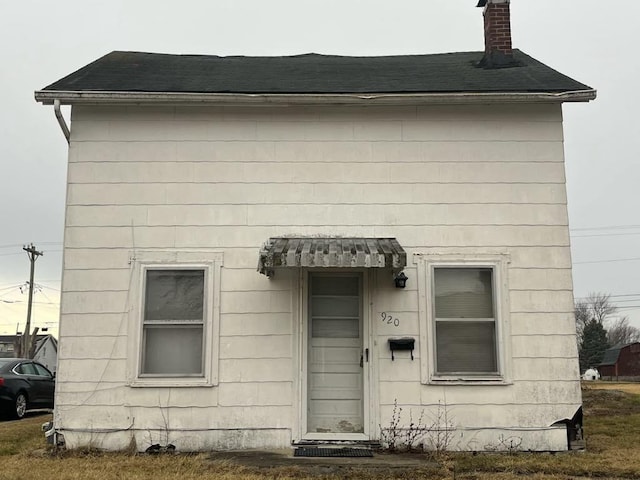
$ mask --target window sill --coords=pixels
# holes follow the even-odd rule
[[[214,385],[211,381],[205,378],[168,378],[138,378],[128,383],[128,386],[136,388],[134,387],[213,387]]]
[[[432,376],[429,381],[428,384],[449,385],[484,385],[501,386],[512,385],[513,381],[509,381],[502,377],[488,376],[469,377],[459,376]]]

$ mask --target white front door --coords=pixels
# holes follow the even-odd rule
[[[309,277],[308,300],[308,334],[306,439],[366,439],[368,432],[365,411],[365,386],[368,363],[368,350],[364,349],[363,294],[363,278],[359,273],[343,274],[310,273]]]

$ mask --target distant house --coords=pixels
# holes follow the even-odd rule
[[[36,346],[33,359],[37,361],[46,367],[52,372],[56,372],[58,344],[56,338],[48,334],[37,335]],[[16,343],[23,337],[14,335],[2,335],[0,338],[0,358],[11,358],[16,356]]]
[[[56,339],[53,335],[39,335],[36,343],[36,347],[33,359],[37,361],[49,369],[51,372],[56,373],[57,367],[58,347],[58,343]]]
[[[11,358],[15,357],[16,347],[16,342],[18,337],[15,335],[0,335],[0,358]]]
[[[508,0],[486,0],[486,48],[484,52],[374,57],[344,57],[313,54],[288,57],[230,57],[113,52],[35,93],[37,101],[54,106],[69,142],[61,327],[54,425],[69,447],[127,448],[133,440],[142,451],[151,443],[170,442],[182,451],[216,448],[279,448],[311,442],[376,442],[392,420],[396,403],[406,416],[436,418],[439,409],[447,408],[455,433],[449,450],[504,449],[504,439],[517,437],[522,450],[567,450],[567,420],[580,415],[581,399],[575,332],[563,144],[562,103],[594,100],[596,91],[511,47]],[[60,114],[59,105],[72,105],[70,133]]]
[[[602,362],[598,365],[598,369],[603,380],[630,381],[640,381],[640,342],[635,342],[629,344],[616,346],[606,350]]]

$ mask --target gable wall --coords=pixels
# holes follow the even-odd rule
[[[435,406],[445,398],[461,424],[534,425],[571,417],[580,402],[575,340],[560,106],[530,106],[209,108],[205,107],[74,107],[69,162],[62,311],[56,416],[61,425],[72,428],[86,427],[99,405],[107,427],[124,429],[157,415],[158,405],[170,410],[172,425],[194,426],[222,431],[209,442],[230,438],[226,428],[271,427],[269,442],[287,445],[296,428],[296,338],[295,272],[279,272],[273,281],[255,272],[260,245],[271,236],[298,235],[397,237],[409,255],[433,248],[440,252],[491,251],[510,254],[509,285],[513,385],[497,387],[472,386],[449,389],[420,383],[420,361],[390,361],[388,351],[381,346],[374,353],[380,366],[379,393],[381,423],[390,416],[394,400],[416,410]],[[131,276],[130,253],[133,249],[206,249],[224,250],[221,290],[220,386],[202,389],[144,389],[127,387],[127,339]],[[376,326],[380,346],[390,336],[418,334],[417,271],[409,260],[409,286],[403,293],[391,288],[387,276],[375,275],[376,297],[372,318],[384,311],[402,318],[402,330]],[[252,446],[251,436],[234,439],[238,446]]]
[[[620,351],[620,355],[618,361],[618,375],[623,376],[633,376],[637,377],[640,376],[640,344],[636,343],[631,345],[626,346]]]
[[[51,336],[47,336],[42,342],[45,342],[38,349],[34,357],[34,359],[42,364],[50,370],[51,372],[56,373],[57,367],[57,346],[55,342]]]

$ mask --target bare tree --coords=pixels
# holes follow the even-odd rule
[[[611,303],[610,294],[596,293],[591,292],[587,297],[586,302],[589,305],[592,316],[598,323],[603,324],[607,320],[609,316],[617,312],[617,307]]]
[[[610,295],[597,292],[591,292],[584,298],[575,302],[575,312],[577,340],[579,345],[581,344],[584,336],[584,326],[591,322],[596,322],[603,326],[608,317],[616,313],[618,309],[610,302]]]
[[[609,345],[613,346],[618,345],[624,345],[635,342],[640,341],[640,330],[637,328],[629,324],[629,318],[625,316],[616,319],[612,319],[608,322],[607,333],[607,338]]]
[[[575,304],[575,313],[576,329],[578,344],[582,342],[584,332],[584,328],[587,323],[591,318],[590,308],[588,304],[584,301],[577,301]]]
[[[581,370],[598,365],[602,359],[605,351],[610,345],[605,327],[605,323],[613,315],[617,312],[617,307],[611,302],[609,294],[597,293],[590,293],[587,297],[575,303],[575,313],[576,327],[580,364]]]
[[[580,300],[575,302],[575,314],[577,326],[584,325],[587,321],[594,320],[602,325],[611,315],[616,314],[618,309],[611,301],[610,294],[605,294],[598,292],[590,292],[588,296]]]

